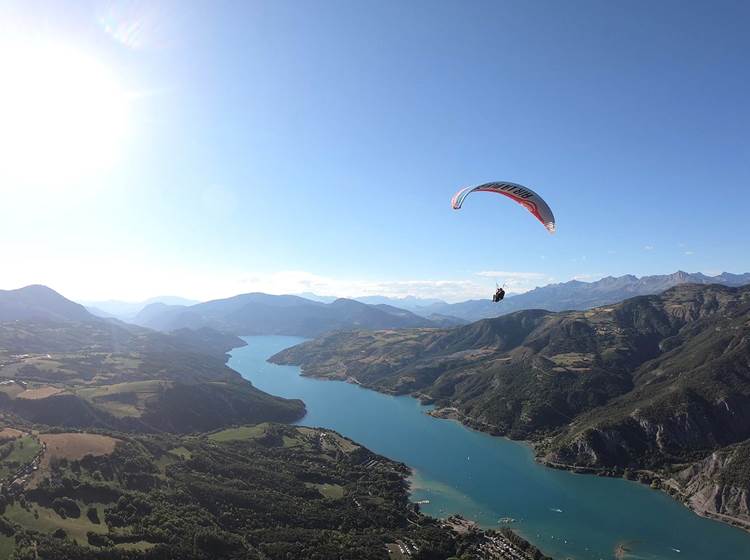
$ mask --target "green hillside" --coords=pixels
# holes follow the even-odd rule
[[[388,560],[399,542],[408,547],[413,559],[479,558],[479,547],[487,544],[487,534],[474,529],[457,533],[451,525],[420,514],[417,507],[408,503],[407,467],[375,454],[333,431],[266,423],[258,426],[241,426],[219,432],[194,436],[113,434],[117,439],[87,434],[54,434],[63,446],[42,464],[23,494],[5,494],[0,501],[0,558],[77,559],[122,559],[147,558],[285,560],[290,558]],[[505,536],[524,548],[529,545],[511,534]],[[529,558],[542,558],[538,551],[529,548]]]

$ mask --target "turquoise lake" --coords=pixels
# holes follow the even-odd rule
[[[280,336],[244,337],[248,346],[232,350],[229,365],[257,387],[274,395],[303,399],[308,411],[299,424],[333,429],[378,453],[405,463],[414,469],[412,500],[430,500],[421,509],[426,513],[440,517],[458,513],[487,527],[496,528],[500,517],[511,517],[518,520],[510,526],[555,559],[610,560],[618,543],[630,549],[626,559],[750,560],[750,534],[714,521],[701,518],[664,494],[630,481],[574,474],[543,467],[535,462],[530,448],[524,444],[470,430],[456,422],[432,418],[418,401],[408,396],[392,397],[348,383],[301,377],[299,367],[270,365],[265,360],[278,351],[301,342],[301,338]]]

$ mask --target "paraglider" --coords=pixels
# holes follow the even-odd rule
[[[495,294],[494,294],[492,299],[493,303],[497,303],[503,300],[505,296],[505,292],[503,288],[499,287],[497,287]]]
[[[459,210],[468,195],[474,192],[489,192],[503,195],[522,205],[553,235],[556,230],[555,217],[548,205],[539,195],[529,188],[519,184],[508,182],[491,182],[461,189],[450,199],[453,210]],[[493,303],[499,303],[504,299],[505,295],[504,287],[496,286],[496,291],[492,297]]]
[[[474,192],[489,192],[503,195],[513,200],[522,205],[543,224],[550,233],[554,233],[556,229],[555,219],[551,210],[547,204],[539,195],[529,188],[515,183],[505,182],[491,182],[471,187],[467,187],[461,190],[454,195],[451,201],[452,207],[456,210],[460,209],[464,201],[468,195]]]

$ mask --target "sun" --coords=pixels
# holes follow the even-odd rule
[[[95,57],[67,45],[37,40],[20,39],[11,41],[0,39],[0,67],[2,71],[2,84],[0,88],[0,190],[22,189],[31,185],[49,188],[63,188],[91,174],[108,168],[117,159],[128,125],[128,98],[112,71]]]

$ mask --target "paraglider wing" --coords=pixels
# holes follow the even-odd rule
[[[456,210],[460,209],[464,201],[469,194],[477,191],[484,192],[490,192],[503,195],[513,200],[522,205],[538,219],[550,233],[554,233],[556,229],[555,220],[553,213],[545,201],[536,193],[527,187],[518,184],[507,182],[493,182],[472,187],[468,187],[461,190],[454,195],[451,201],[452,207]]]

